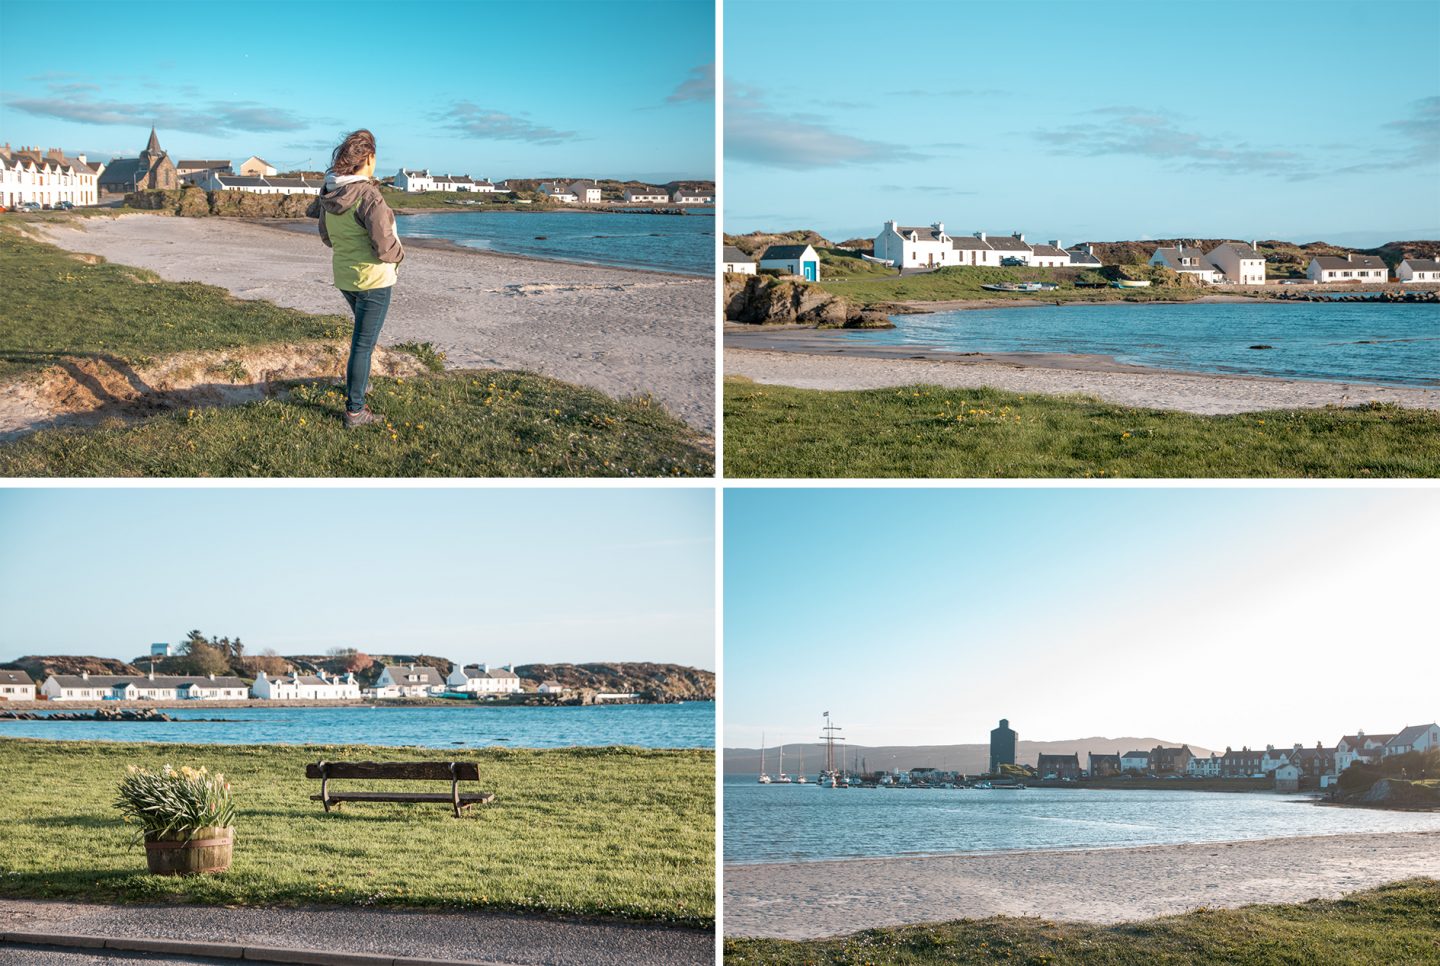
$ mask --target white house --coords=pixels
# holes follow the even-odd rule
[[[1265,258],[1257,250],[1254,243],[1224,242],[1212,249],[1206,256],[1209,262],[1223,275],[1226,282],[1243,285],[1265,285]]]
[[[1157,248],[1149,261],[1149,265],[1169,268],[1179,273],[1192,275],[1207,283],[1214,283],[1218,280],[1219,272],[1198,247],[1185,246],[1182,242],[1179,246]]]
[[[64,201],[76,206],[97,204],[98,195],[97,181],[104,168],[104,164],[90,165],[83,154],[68,158],[61,149],[51,148],[42,153],[38,147],[23,147],[12,151],[8,141],[0,149],[0,204],[8,208],[31,202],[52,208]]]
[[[156,642],[151,644],[150,649],[150,655],[153,657],[166,657],[173,656],[176,652],[174,646],[169,643],[163,642]]]
[[[771,245],[761,255],[758,263],[760,269],[777,269],[812,282],[820,280],[819,257],[811,245]]]
[[[446,686],[453,691],[477,694],[500,694],[517,693],[521,691],[520,680],[511,666],[492,668],[487,664],[454,666],[446,679]]]
[[[955,252],[955,260],[952,264],[976,266],[1000,266],[1000,254],[992,248],[981,232],[973,235],[952,236],[951,245]]]
[[[580,203],[591,204],[599,204],[602,199],[602,189],[594,180],[582,179],[570,183],[565,190],[574,195]]]
[[[35,686],[28,673],[22,670],[0,670],[0,701],[31,701],[35,699]]]
[[[1094,252],[1094,244],[1086,243],[1071,246],[1067,251],[1070,259],[1070,263],[1073,267],[1096,268],[1102,267],[1102,261]]]
[[[736,247],[727,245],[723,247],[723,269],[724,273],[747,274],[756,274],[757,266],[754,259]]]
[[[943,223],[937,222],[927,227],[900,226],[894,221],[887,221],[875,238],[873,252],[875,258],[886,261],[898,268],[928,268],[959,263],[959,255],[953,247],[951,237],[945,232]]]
[[[633,187],[625,189],[624,196],[624,201],[628,204],[646,203],[655,204],[668,204],[670,200],[668,192],[663,189],[645,186],[637,188]]]
[[[1339,283],[1384,284],[1389,280],[1388,268],[1380,257],[1350,253],[1345,256],[1314,256],[1307,267],[1307,278],[1318,283]]]
[[[538,186],[537,191],[548,196],[555,201],[565,203],[575,203],[579,201],[579,197],[568,190],[568,186],[552,182],[544,182]]]
[[[230,160],[183,160],[175,162],[177,176],[182,183],[199,184],[207,173],[211,171],[224,174],[234,174]]]
[[[541,682],[537,689],[538,693],[544,694],[561,695],[571,690],[567,687],[554,680],[546,680]]]
[[[709,204],[714,201],[713,195],[706,194],[699,190],[679,188],[672,193],[670,200],[675,204],[687,204],[698,205]]]
[[[127,675],[93,675],[83,671],[80,675],[49,675],[39,691],[51,700],[157,700],[204,699],[243,700],[248,696],[248,689],[241,679],[231,676],[184,676],[147,674]]]
[[[1149,751],[1129,751],[1121,756],[1120,763],[1122,773],[1133,772],[1147,772],[1149,768]]]
[[[394,178],[394,187],[399,190],[413,193],[434,190],[435,182],[428,169],[413,170],[401,168]]]
[[[1417,726],[1408,726],[1384,744],[1384,757],[1415,751],[1427,751],[1440,746],[1440,725],[1433,723]]]
[[[265,195],[318,195],[323,185],[322,181],[298,178],[258,177],[238,176],[218,173],[212,170],[207,172],[197,183],[207,191],[240,191]]]
[[[252,697],[267,700],[338,700],[357,699],[361,697],[360,688],[352,673],[331,677],[322,670],[314,675],[302,675],[297,672],[270,679],[264,671],[260,672],[251,688]]]
[[[1380,759],[1383,755],[1386,743],[1397,736],[1391,734],[1367,735],[1362,731],[1354,735],[1342,736],[1335,749],[1335,766],[1337,774],[1344,771],[1357,760],[1369,763]]]
[[[1440,260],[1420,258],[1406,258],[1396,267],[1396,280],[1403,283],[1414,282],[1440,282]]]
[[[976,236],[986,242],[996,254],[996,265],[1019,264],[1028,265],[1032,264],[1033,249],[1026,241],[1023,233],[1014,233],[1008,236],[990,236],[982,232]]]
[[[1272,745],[1267,745],[1265,753],[1261,760],[1260,771],[1266,774],[1272,773],[1278,768],[1293,761],[1292,749],[1277,749]]]
[[[272,165],[260,157],[252,155],[241,163],[239,170],[240,175],[254,177],[272,177],[278,174],[277,169]]]
[[[395,688],[395,694],[381,694],[377,696],[422,697],[445,690],[445,679],[435,667],[411,664],[388,666],[384,668],[375,683],[375,691],[380,692]]]
[[[1053,240],[1047,244],[1035,244],[1032,248],[1028,264],[1033,267],[1068,267],[1071,263],[1069,254],[1061,245],[1059,240]]]
[[[1222,756],[1212,752],[1208,758],[1203,758],[1193,755],[1186,765],[1186,773],[1192,776],[1202,778],[1217,778],[1222,776]]]
[[[1274,769],[1275,787],[1276,792],[1297,792],[1299,788],[1300,777],[1302,772],[1299,766],[1292,762],[1287,761]]]

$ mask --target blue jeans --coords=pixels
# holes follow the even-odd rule
[[[370,374],[372,353],[377,343],[391,300],[393,286],[361,291],[341,290],[355,317],[355,322],[346,374],[347,412],[358,412],[364,407]]]

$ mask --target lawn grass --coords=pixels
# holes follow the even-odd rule
[[[51,365],[66,356],[107,355],[130,365],[142,365],[157,357],[186,350],[221,350],[252,346],[350,337],[351,319],[340,315],[311,315],[262,301],[237,299],[221,288],[193,282],[164,282],[152,271],[104,262],[86,264],[96,256],[82,256],[22,236],[16,229],[24,215],[0,215],[0,272],[4,293],[0,301],[0,378]],[[75,212],[56,212],[52,220],[69,220]]]
[[[461,752],[355,746],[170,745],[8,739],[0,744],[0,897],[254,905],[311,904],[509,910],[659,920],[709,928],[714,920],[714,754],[712,750],[572,749],[466,749],[462,759],[479,761],[482,779],[476,788],[495,792],[496,800],[458,821],[443,804],[350,804],[328,815],[310,798],[320,783],[304,779],[304,766],[317,760],[448,761]],[[238,813],[233,865],[227,874],[189,878],[146,875],[144,854],[111,804],[126,765],[206,765],[231,780]],[[444,782],[368,783],[342,782],[335,789],[376,787],[449,792]]]
[[[1206,416],[1112,405],[1089,398],[1018,394],[993,390],[918,386],[858,391],[822,391],[758,384],[737,376],[725,380],[725,472],[728,477],[941,478],[1012,477],[1440,477],[1440,413],[1378,404],[1351,409],[1330,408],[1221,416]]]
[[[452,370],[415,379],[374,379],[367,399],[386,422],[347,431],[341,420],[343,391],[329,381],[298,383],[282,396],[244,405],[177,411],[133,423],[42,430],[0,447],[0,477],[85,476],[214,477],[651,477],[714,476],[714,456],[696,433],[648,398],[617,401],[599,392],[534,375],[514,372]]]
[[[1026,964],[1134,966],[1157,964],[1313,964],[1327,966],[1440,963],[1440,880],[1416,879],[1351,894],[1337,900],[1317,900],[1300,904],[1258,905],[1231,910],[1210,909],[1134,923],[1104,926],[1005,917],[865,931],[831,941],[725,940],[724,962],[736,966],[794,966],[801,964],[893,964],[907,966],[1009,962]]]
[[[1019,267],[992,267],[968,266],[943,268],[933,272],[903,276],[881,269],[882,277],[867,273],[844,278],[823,279],[817,284],[829,291],[863,304],[993,299],[1052,304],[1057,301],[1161,301],[1190,300],[1212,293],[1198,287],[1159,286],[1143,289],[1118,290],[1111,288],[1076,287],[1072,282],[1081,270]],[[1060,287],[1056,291],[1033,293],[996,292],[983,289],[982,285],[1024,281],[1056,282]]]

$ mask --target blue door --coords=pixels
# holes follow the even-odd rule
[[[817,281],[817,263],[812,261],[806,261],[802,263],[803,269],[803,276],[806,281]]]

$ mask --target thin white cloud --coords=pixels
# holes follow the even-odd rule
[[[696,101],[713,101],[715,96],[715,66],[713,62],[692,68],[688,75],[666,99],[667,103],[675,104]]]
[[[781,113],[768,106],[760,89],[739,84],[727,84],[725,112],[725,154],[727,161],[736,160],[760,165],[801,170],[852,165],[869,165],[901,160],[917,160],[922,156],[906,146],[861,138],[836,129],[821,116],[803,113]]]
[[[448,112],[432,116],[445,122],[443,126],[475,138],[490,140],[513,140],[541,144],[552,144],[579,139],[578,132],[557,129],[535,123],[522,114],[513,114],[489,108],[482,108],[466,100],[454,104]]]

